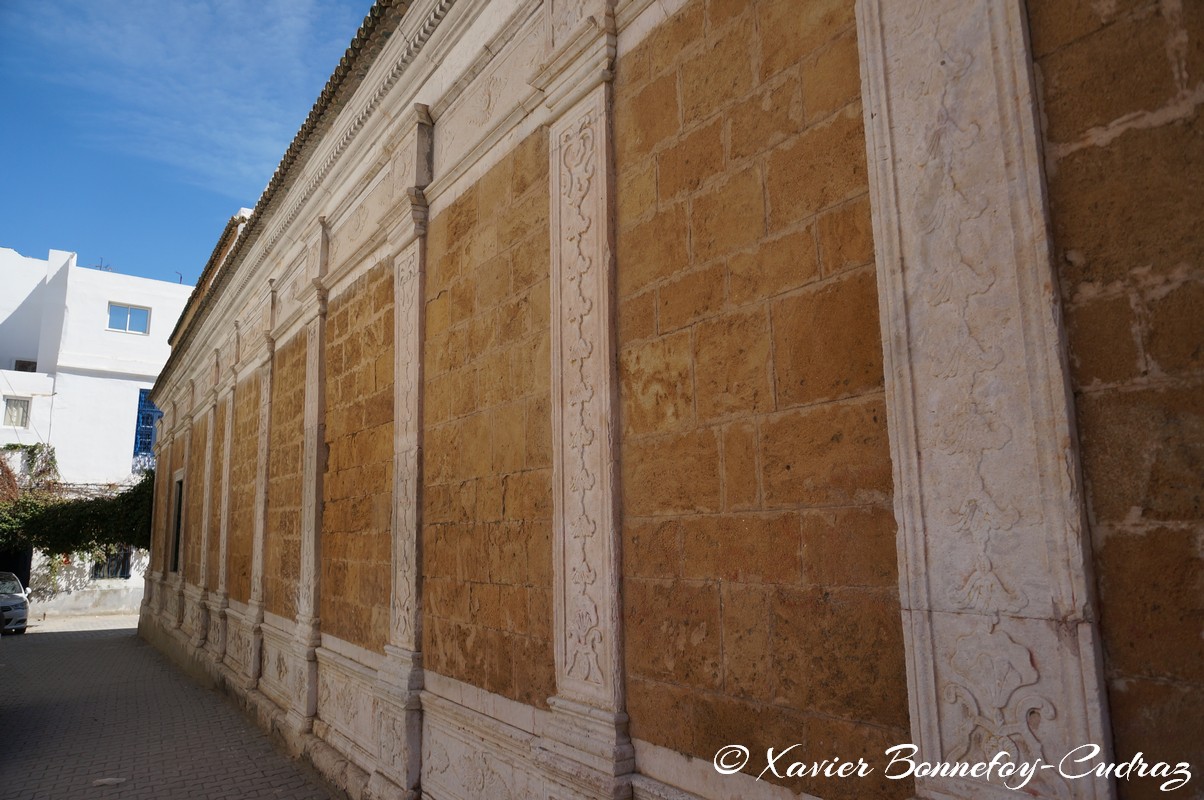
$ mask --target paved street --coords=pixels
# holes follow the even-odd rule
[[[327,800],[332,797],[308,769],[276,750],[264,734],[216,692],[201,688],[171,666],[159,653],[136,637],[136,616],[59,619],[32,625],[25,636],[5,636],[0,645],[0,800],[133,800],[294,798],[298,800]]]

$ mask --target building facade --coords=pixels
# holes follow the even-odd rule
[[[172,339],[172,354],[152,396],[163,412],[154,532],[141,634],[207,679],[229,690],[355,798],[1010,798],[1017,780],[890,770],[890,747],[913,744],[919,761],[1060,765],[1028,776],[1033,797],[1129,798],[1157,795],[1168,780],[1149,768],[1119,780],[1083,776],[1092,767],[1141,758],[1199,797],[1204,780],[1204,19],[1194,3],[887,2],[881,0],[419,0],[376,3],[236,241],[224,234]],[[788,775],[787,763],[838,758],[869,770]],[[769,752],[799,745],[768,771]]]
[[[72,484],[117,484],[131,479],[134,455],[151,453],[154,409],[148,407],[150,390],[169,354],[168,335],[175,324],[193,287],[77,266],[75,253],[51,250],[47,260],[25,257],[10,249],[0,247],[0,283],[6,288],[0,300],[0,387],[3,391],[4,417],[0,430],[0,444],[49,444],[54,446],[62,481]]]
[[[0,248],[0,387],[4,415],[0,425],[0,446],[49,444],[53,447],[60,478],[72,494],[80,496],[108,493],[153,463],[154,425],[159,413],[150,402],[150,389],[171,352],[167,340],[193,287],[77,266],[75,253],[51,250],[46,260],[22,256],[13,249]],[[31,614],[136,611],[141,603],[146,552],[121,549],[113,552],[109,564],[95,564],[88,558],[74,558],[68,564],[26,551],[0,554],[0,561],[35,591]],[[20,471],[22,458],[7,452],[11,466]]]

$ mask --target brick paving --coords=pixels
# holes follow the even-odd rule
[[[258,800],[262,799],[331,800],[338,796],[325,789],[311,770],[283,754],[241,712],[217,693],[195,684],[136,636],[136,616],[52,618],[32,624],[25,636],[5,636],[0,643],[0,800]]]

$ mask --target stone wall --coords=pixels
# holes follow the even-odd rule
[[[1199,217],[1204,198],[1204,10],[1200,3],[1136,2],[1112,4],[1030,2],[1029,17],[1039,87],[1054,247],[1069,341],[1071,372],[1096,569],[1108,691],[1117,756],[1127,759],[1140,750],[1161,760],[1204,763],[1204,660],[1200,656],[1204,611],[1204,347],[1204,228]],[[1154,781],[1119,782],[1121,797],[1156,796]]]
[[[166,409],[154,546],[168,558],[172,482],[190,439],[189,482],[206,443],[198,429],[215,380],[221,403],[212,418],[207,587],[227,568],[229,596],[199,592],[188,555],[183,576],[152,571],[141,627],[145,636],[224,687],[352,797],[764,798],[963,797],[1002,800],[1014,791],[970,775],[885,781],[885,749],[915,741],[926,759],[988,760],[1000,750],[1053,763],[1070,748],[1116,734],[1115,756],[1201,760],[1201,574],[1200,244],[1200,12],[1187,4],[832,0],[607,0],[390,4],[382,1],[213,283],[182,334],[154,397]],[[866,779],[756,778],[768,749],[798,744],[806,760],[864,758],[875,770]],[[1087,552],[1060,318],[1065,311],[1093,553]],[[1108,785],[1039,774],[1030,794],[1104,800]],[[739,742],[754,756],[739,776],[716,772],[715,751]],[[1044,204],[1048,188],[1063,304],[1057,309]],[[1034,102],[1028,22],[1043,105]],[[1120,791],[1137,798],[1150,787],[1130,781]],[[1111,708],[1097,683],[1103,663]]]
[[[423,538],[424,651],[429,669],[540,708],[555,691],[551,643],[551,412],[549,402],[550,353],[547,134],[542,128],[524,141],[429,224],[424,397],[425,440]]]
[[[393,364],[394,306],[392,273],[388,266],[379,264],[367,271],[330,302],[326,343],[325,430],[328,453],[323,489],[320,617],[323,631],[365,648],[380,651],[388,638],[391,542],[391,498],[393,478]]]
[[[219,588],[221,544],[221,529],[222,509],[221,496],[226,455],[225,446],[226,421],[230,403],[229,399],[223,399],[216,404],[214,416],[213,441],[213,455],[208,479],[211,495],[209,509],[209,534],[206,556],[206,579],[204,588],[210,591],[215,591]]]
[[[171,488],[171,469],[159,465],[155,475],[155,483],[151,545],[152,555],[150,568],[161,573],[167,570],[168,546],[167,530],[170,512]],[[169,466],[172,452],[170,444],[162,447],[158,458],[167,460]]]
[[[757,752],[784,742],[807,741],[808,751],[870,756],[909,738],[888,443],[852,0],[736,4],[692,1],[619,62],[616,80],[619,323],[624,532],[624,594],[628,704],[633,737],[706,759],[734,740]],[[854,781],[790,781],[790,786],[827,797],[852,796],[867,789]],[[911,786],[884,780],[874,796],[907,796]]]
[[[261,384],[259,372],[253,372],[241,380],[235,387],[233,405],[233,432],[230,450],[230,476],[227,545],[227,590],[230,599],[244,603],[249,601],[251,592],[251,569],[255,506],[254,496],[256,479],[261,395]]]
[[[181,562],[184,579],[191,584],[199,586],[203,554],[201,548],[205,509],[204,505],[205,489],[205,464],[208,430],[207,416],[201,415],[192,421],[185,476],[185,515]]]
[[[303,423],[306,365],[307,334],[304,329],[276,348],[273,356],[267,490],[267,519],[264,546],[264,609],[287,619],[293,618],[296,612],[297,581],[299,576],[301,496],[304,428]]]

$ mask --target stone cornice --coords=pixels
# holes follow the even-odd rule
[[[219,296],[231,285],[235,294],[241,294],[273,248],[313,196],[339,160],[428,41],[456,0],[433,0],[426,18],[415,28],[398,58],[340,133],[333,146],[301,186],[296,186],[331,132],[329,128],[358,91],[389,37],[397,30],[410,4],[407,0],[378,0],[371,11],[282,161],[254,211],[208,291],[195,299],[197,304],[183,329],[173,333],[176,343],[159,379],[161,383],[171,379],[190,341],[209,316]],[[261,245],[252,263],[246,261],[257,245]],[[276,221],[267,231],[268,219]]]

